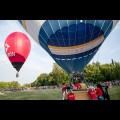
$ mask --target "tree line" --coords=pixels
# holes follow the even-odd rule
[[[92,81],[96,83],[96,82],[105,81],[120,80],[120,64],[119,62],[115,62],[108,64],[101,64],[98,62],[90,64],[84,69],[85,76],[87,81],[90,82]]]
[[[57,63],[55,63],[53,64],[53,68],[52,70],[49,74],[45,73],[40,74],[35,81],[31,83],[27,83],[23,85],[21,85],[21,84],[17,82],[19,81],[5,82],[1,81],[0,84],[0,90],[9,89],[24,88],[35,87],[44,86],[48,86],[55,85],[60,86],[66,83],[70,83],[70,81],[72,77],[71,73],[70,75],[66,73],[66,71],[61,68]],[[95,82],[105,81],[120,80],[120,63],[118,62],[114,62],[107,64],[101,64],[98,62],[90,64],[87,65],[83,72],[84,74],[84,76],[87,82],[92,82],[97,83]]]
[[[83,70],[84,76],[87,82],[92,82],[97,83],[95,82],[105,81],[120,80],[120,63],[118,62],[114,62],[107,64],[101,64],[98,62],[93,62],[92,64],[88,64],[84,70],[84,72]],[[70,73],[70,75],[65,72],[57,63],[54,63],[53,66],[53,70],[49,74],[43,73],[38,76],[36,80],[32,83],[31,82],[31,86],[37,86],[35,87],[42,86],[57,85],[59,86],[64,84],[65,83],[70,83],[70,80],[72,76]]]
[[[1,81],[0,84],[0,91],[5,90],[11,90],[22,89],[30,87],[31,85],[27,83],[23,85],[22,85],[17,81],[5,82]]]

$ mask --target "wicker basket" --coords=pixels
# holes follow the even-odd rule
[[[78,91],[76,90],[72,92],[75,94],[76,100],[91,100],[91,99],[88,93],[87,94],[87,90],[82,91]]]

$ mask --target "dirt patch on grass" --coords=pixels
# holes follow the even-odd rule
[[[4,93],[0,92],[0,95],[4,95]]]

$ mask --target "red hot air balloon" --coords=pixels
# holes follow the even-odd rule
[[[24,33],[20,32],[14,32],[12,33],[6,38],[5,43],[4,45],[6,54],[11,63],[15,69],[19,72],[22,66],[25,62],[30,52],[31,46],[30,40],[29,39]],[[18,73],[17,72],[16,77],[18,77]]]

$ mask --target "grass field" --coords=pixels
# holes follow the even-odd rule
[[[0,96],[0,100],[61,100],[62,98],[62,94],[60,90],[61,89],[42,89],[44,90],[40,90],[28,91],[22,91],[12,92],[1,95]]]
[[[0,100],[62,100],[62,94],[60,89],[45,89],[41,90],[27,91],[21,91],[13,92],[2,94],[0,94]],[[109,88],[109,92],[111,100],[120,100],[120,86],[114,86],[111,88]]]
[[[113,86],[113,87],[108,89],[108,90],[110,97],[111,100],[120,100],[120,86]]]

